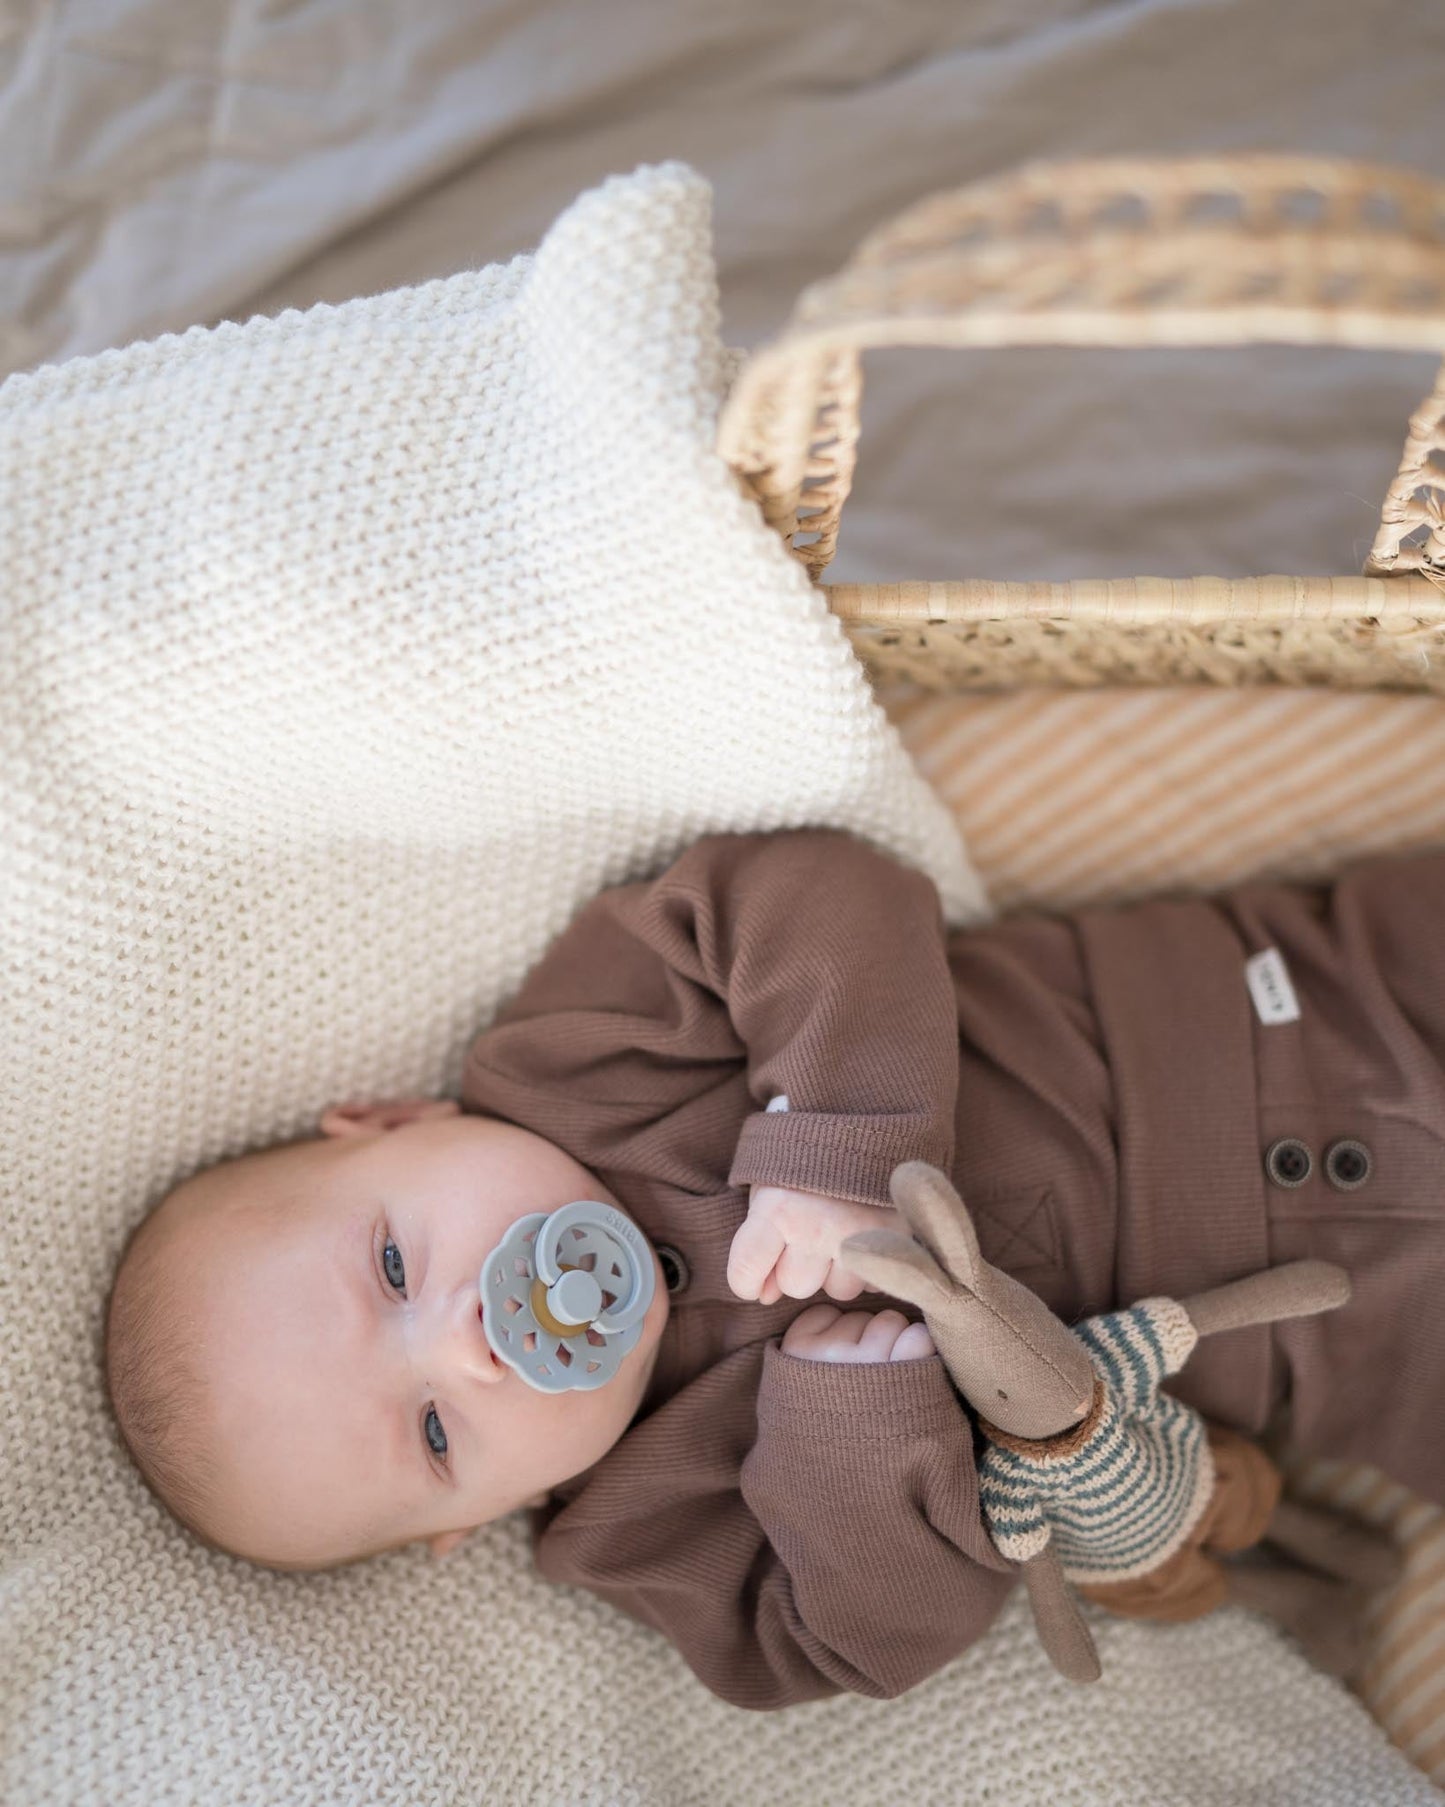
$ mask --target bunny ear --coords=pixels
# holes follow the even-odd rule
[[[989,1266],[982,1257],[972,1220],[957,1190],[943,1171],[919,1160],[900,1164],[890,1176],[890,1193],[896,1206],[918,1239],[933,1253],[942,1267],[958,1283],[977,1294],[980,1278]]]
[[[953,1292],[930,1252],[910,1236],[887,1228],[854,1233],[843,1241],[839,1252],[845,1266],[873,1289],[895,1298],[905,1299],[926,1310],[946,1300]]]

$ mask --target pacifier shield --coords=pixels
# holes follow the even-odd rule
[[[548,1213],[531,1213],[517,1220],[489,1256],[479,1276],[483,1326],[492,1349],[532,1387],[545,1392],[594,1389],[613,1378],[623,1358],[639,1341],[642,1322],[656,1286],[652,1254],[640,1230],[616,1206],[582,1199]]]

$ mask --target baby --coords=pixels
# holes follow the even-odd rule
[[[982,1635],[1013,1580],[980,1521],[972,1426],[916,1312],[863,1289],[839,1256],[847,1236],[891,1220],[889,1174],[916,1159],[950,1172],[974,1219],[984,1254],[1070,1320],[1153,1294],[1184,1294],[1302,1255],[1340,1262],[1354,1295],[1339,1312],[1212,1337],[1171,1388],[1224,1425],[1257,1435],[1286,1402],[1297,1446],[1377,1464],[1429,1497],[1445,1501],[1445,1441],[1437,1432],[1445,1366],[1445,1212],[1439,1178],[1445,1108],[1445,854],[1369,863],[1326,887],[1273,886],[947,932],[931,882],[847,833],[707,836],[657,878],[608,890],[580,911],[468,1054],[458,1102],[420,1099],[330,1109],[315,1138],[220,1165],[183,1183],[144,1220],[124,1252],[107,1316],[107,1370],[117,1418],[145,1479],[176,1516],[208,1544],[270,1566],[317,1569],[422,1541],[439,1557],[496,1516],[528,1506],[540,1572],[592,1590],[670,1637],[707,1687],[742,1707],[777,1707],[846,1690],[887,1698],[910,1688]],[[539,1393],[491,1348],[477,1288],[484,1262],[519,1218],[585,1198],[613,1206],[642,1231],[656,1284],[635,1344],[601,1387]]]

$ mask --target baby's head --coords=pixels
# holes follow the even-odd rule
[[[517,1218],[586,1197],[618,1205],[589,1172],[544,1138],[496,1119],[463,1115],[448,1101],[412,1101],[328,1111],[317,1138],[219,1164],[177,1187],[144,1221],[125,1248],[107,1312],[106,1363],[111,1400],[127,1443],[148,1484],[173,1514],[210,1545],[273,1567],[324,1568],[420,1540],[442,1556],[475,1527],[539,1499],[598,1460],[621,1436],[643,1400],[669,1304],[660,1266],[639,1341],[604,1387],[553,1394],[538,1393],[491,1352],[481,1319],[478,1279],[485,1260]]]

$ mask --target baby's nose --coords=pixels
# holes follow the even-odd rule
[[[461,1292],[446,1302],[435,1340],[437,1362],[462,1379],[489,1383],[502,1380],[506,1373],[505,1365],[494,1354],[487,1339],[482,1319],[480,1301],[474,1288]]]

